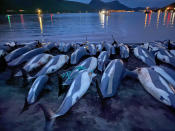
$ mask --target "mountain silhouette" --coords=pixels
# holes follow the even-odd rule
[[[119,10],[129,10],[132,9],[122,4],[118,1],[106,2],[104,2],[100,0],[91,0],[91,2],[89,4],[90,6],[98,10],[104,9]]]
[[[88,12],[98,11],[102,9],[118,9],[129,10],[130,8],[122,4],[118,1],[106,2],[104,2],[100,0],[92,0],[89,4],[85,4],[83,3],[70,1],[60,0],[0,0],[0,9],[1,7],[0,13],[4,13],[8,10],[13,10],[18,11],[18,10],[22,9],[25,10],[26,13],[35,13],[36,9],[38,8],[42,9],[43,12],[80,12],[80,11],[83,12],[90,11]],[[19,12],[15,12],[17,13]]]

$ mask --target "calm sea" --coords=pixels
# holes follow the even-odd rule
[[[0,42],[11,41],[28,41],[32,40],[51,41],[82,41],[86,40],[93,41],[101,41],[105,40],[108,41],[112,40],[112,34],[115,38],[115,39],[121,42],[141,42],[157,40],[164,40],[166,39],[175,40],[175,26],[174,22],[175,12],[163,12],[153,13],[147,14],[139,12],[121,12],[119,13],[113,13],[109,16],[105,16],[104,14],[92,13],[80,13],[46,14],[26,14],[4,15],[0,15]]]

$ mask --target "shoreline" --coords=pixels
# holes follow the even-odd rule
[[[174,125],[175,118],[175,110],[161,103],[148,94],[141,85],[138,80],[133,79],[129,78],[125,78],[121,83],[115,96],[106,100],[103,102],[101,101],[96,89],[94,85],[91,85],[86,94],[62,117],[58,118],[55,122],[53,131],[60,130],[71,130],[75,131],[79,130],[88,131],[90,130],[95,131],[101,131],[106,130],[110,131],[119,130],[128,130],[126,131],[135,130],[175,130],[175,123]],[[39,108],[38,104],[41,103],[55,111],[60,105],[66,93],[61,94],[63,95],[58,96],[58,86],[57,75],[69,70],[73,69],[75,65],[71,65],[65,69],[64,67],[55,73],[49,76],[51,85],[54,89],[51,91],[44,91],[39,98],[36,103],[30,106],[28,110],[20,114],[20,112],[23,107],[25,100],[26,95],[27,95],[32,83],[25,87],[22,86],[22,80],[18,78],[4,83],[0,79],[0,126],[0,130],[4,131],[13,129],[13,131],[17,131],[21,130],[26,131],[32,131],[30,130],[40,131],[44,129],[45,120],[44,115],[40,108]],[[124,61],[125,67],[130,70],[133,70],[139,67],[146,67],[148,66],[139,60],[131,52],[128,61]],[[98,79],[101,79],[102,74],[96,70],[95,73],[97,73]],[[120,55],[115,55],[110,59],[120,59]],[[53,51],[52,54],[54,55],[59,53]],[[71,52],[65,53],[70,56]],[[79,63],[85,59],[84,57]]]

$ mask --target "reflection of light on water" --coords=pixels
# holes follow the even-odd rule
[[[168,26],[170,22],[170,16],[171,18],[170,13],[171,12],[168,12],[167,25]]]
[[[42,15],[40,14],[38,14],[38,16],[40,27],[41,33],[43,33],[43,28],[42,19]]]
[[[174,12],[172,16],[171,25],[175,25],[174,24],[175,12]]]
[[[50,14],[51,18],[51,21],[53,25],[53,19],[52,21],[53,14]]]
[[[105,20],[105,15],[100,13],[99,15],[100,17],[100,22],[102,26],[102,28],[104,28]]]
[[[167,13],[166,9],[164,15],[164,20],[163,25],[165,25]]]
[[[146,28],[147,24],[147,12],[145,15],[145,23],[144,27]]]
[[[160,13],[160,9],[157,14],[157,29],[159,25]]]
[[[10,15],[7,15],[9,24],[10,29],[11,28],[11,24]]]
[[[105,26],[106,25],[108,25],[108,16],[104,15],[106,14],[100,13],[99,12],[100,22],[102,26],[103,29]]]
[[[108,26],[108,16],[106,16],[106,22]]]
[[[21,22],[22,25],[24,25],[24,19],[23,14],[20,14]]]
[[[149,16],[148,25],[150,25],[151,21],[151,19],[152,13],[150,11]]]

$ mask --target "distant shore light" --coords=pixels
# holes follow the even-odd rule
[[[42,12],[42,10],[38,8],[37,11],[38,14],[41,14]]]

